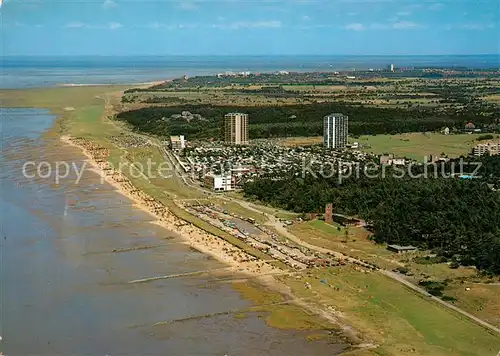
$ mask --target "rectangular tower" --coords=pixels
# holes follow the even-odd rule
[[[327,204],[325,210],[325,222],[330,224],[333,223],[333,204]]]
[[[240,113],[230,113],[225,116],[225,139],[226,143],[236,144],[236,145],[248,143],[248,115]]]
[[[342,149],[346,147],[348,140],[348,116],[340,113],[335,113],[324,117],[324,147],[331,149]]]

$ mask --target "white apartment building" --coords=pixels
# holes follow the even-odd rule
[[[347,146],[348,138],[348,116],[340,113],[335,113],[324,117],[324,147],[331,149],[342,149]]]
[[[209,174],[205,176],[205,186],[210,189],[214,191],[229,191],[233,190],[232,183],[232,177],[229,173],[229,175],[217,175]]]

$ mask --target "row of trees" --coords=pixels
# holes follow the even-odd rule
[[[281,177],[262,177],[246,184],[243,189],[247,198],[259,200],[278,207],[297,212],[322,212],[326,203],[334,203],[336,211],[346,214],[360,216],[372,224],[375,241],[379,243],[413,244],[425,249],[430,249],[463,265],[474,265],[483,270],[500,275],[500,194],[492,190],[483,179],[473,180],[462,180],[455,178],[394,178],[389,170],[385,177],[369,178],[365,177],[344,179],[340,184],[337,177],[325,178],[299,172],[291,172]],[[500,176],[500,157],[489,157],[485,163],[492,163],[492,167],[484,166],[483,171],[485,179],[492,179]]]
[[[323,117],[333,112],[341,112],[350,116],[349,129],[351,135],[378,134],[392,134],[408,132],[436,131],[445,126],[461,126],[471,119],[476,123],[489,123],[492,118],[475,116],[473,112],[458,112],[453,115],[438,112],[432,109],[407,110],[398,108],[382,108],[355,106],[344,103],[316,103],[312,104],[263,106],[250,106],[246,107],[232,106],[198,105],[183,105],[179,106],[146,108],[120,113],[118,119],[126,121],[141,131],[156,134],[189,134],[190,139],[208,138],[210,133],[212,138],[217,139],[222,138],[223,116],[230,112],[238,112],[242,111],[249,114],[249,129],[251,138],[260,138],[298,136],[319,136],[323,133],[322,121]],[[201,125],[194,121],[189,122],[167,120],[163,119],[184,111],[200,114],[209,120]]]

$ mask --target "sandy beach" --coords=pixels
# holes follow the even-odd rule
[[[142,88],[146,88],[157,85],[162,84],[169,81],[170,80],[164,80],[162,81],[143,82],[137,83],[121,83],[118,85],[124,85],[132,87]],[[79,83],[64,83],[56,85],[59,87],[88,87],[109,86],[114,84],[104,83],[91,83],[87,84]]]
[[[93,171],[122,194],[134,201],[135,205],[142,210],[149,213],[156,219],[155,223],[170,230],[175,231],[184,239],[189,246],[226,264],[236,273],[242,273],[251,277],[261,277],[267,275],[284,273],[281,269],[274,267],[263,261],[257,260],[246,252],[223,240],[177,217],[166,207],[161,203],[140,190],[136,189],[130,181],[119,172],[111,170],[107,161],[102,156],[108,154],[101,148],[89,141],[81,139],[75,139],[69,136],[62,136],[61,140],[66,144],[80,149],[88,159]]]

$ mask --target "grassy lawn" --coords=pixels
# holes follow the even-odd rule
[[[339,267],[326,270],[304,273],[302,281],[292,277],[281,277],[292,289],[294,293],[310,300],[318,301],[321,305],[341,311],[343,319],[381,346],[375,350],[362,353],[368,355],[431,355],[435,356],[460,355],[495,356],[500,349],[500,338],[490,333],[481,327],[442,307],[408,290],[397,283],[377,273],[364,273],[349,267]],[[308,289],[303,285],[307,280],[313,288]],[[321,283],[321,279],[326,279],[328,286]]]
[[[376,154],[392,153],[398,156],[411,158],[419,161],[423,161],[425,156],[434,155],[439,155],[442,153],[450,157],[457,157],[468,154],[474,145],[478,143],[477,139],[481,134],[476,134],[470,135],[466,134],[452,135],[443,135],[436,133],[408,133],[410,134],[390,135],[362,136],[360,138],[351,140],[364,145],[370,145],[364,151]]]
[[[328,92],[332,92],[346,90],[348,86],[342,85],[284,85],[283,88],[288,91],[313,91]]]
[[[369,233],[364,228],[353,227],[345,228],[337,224],[331,225],[319,220],[315,220],[306,222],[294,224],[289,229],[292,233],[307,243],[337,251],[356,258],[374,263],[380,267],[391,269],[397,268],[401,265],[394,254],[386,250],[384,246],[377,245],[368,240]]]
[[[284,210],[267,206],[257,203],[256,202],[253,206],[253,207],[260,211],[274,216],[280,219],[292,219],[297,218],[298,214]],[[239,192],[231,192],[227,194],[227,196],[242,200],[245,200],[243,194]]]
[[[289,137],[291,138],[286,138],[277,140],[278,144],[286,147],[290,147],[303,146],[319,144],[323,143],[323,137]]]
[[[497,284],[490,284],[474,283],[471,281],[467,281],[463,283],[456,281],[452,282],[445,290],[446,295],[456,298],[457,300],[454,304],[463,309],[500,328],[500,285],[497,277]],[[470,287],[470,291],[466,289]]]
[[[500,94],[495,94],[497,95],[491,95],[483,97],[484,100],[492,102],[498,104],[500,104]]]
[[[130,148],[127,149],[127,158],[138,168],[143,167],[143,170],[149,178],[149,182],[160,191],[167,191],[171,197],[174,197],[178,199],[197,198],[203,198],[203,194],[197,190],[188,188],[175,176],[174,171],[170,169],[170,165],[167,165],[164,157],[158,148],[154,146],[152,147]]]
[[[484,284],[485,278],[478,277],[476,269],[472,267],[460,267],[452,270],[447,263],[431,264],[420,264],[413,261],[413,257],[429,255],[425,251],[409,254],[397,255],[387,250],[385,246],[377,245],[367,239],[368,233],[361,228],[348,228],[349,237],[347,239],[345,234],[347,230],[343,227],[336,225],[332,226],[322,221],[316,220],[293,225],[289,230],[303,240],[314,245],[331,249],[364,260],[374,263],[380,267],[391,270],[403,266],[409,269],[414,276],[406,278],[416,284],[423,278],[442,281],[450,280],[443,294],[456,299],[453,304],[495,325],[500,326],[500,301],[497,294],[500,292],[499,277],[490,284]]]
[[[0,90],[0,99],[5,107],[27,107],[47,109],[60,118],[56,123],[55,131],[67,133],[77,136],[92,136],[97,139],[101,139],[106,135],[112,134],[116,130],[112,124],[100,119],[104,110],[104,95],[110,92],[125,90],[124,86],[85,86],[81,87],[62,87],[35,89],[13,90]]]
[[[211,201],[220,207],[233,213],[237,214],[241,216],[252,218],[256,221],[260,223],[265,223],[268,219],[263,215],[251,210],[245,208],[236,202],[231,201],[231,202],[226,201],[221,199],[216,199],[215,201]]]

